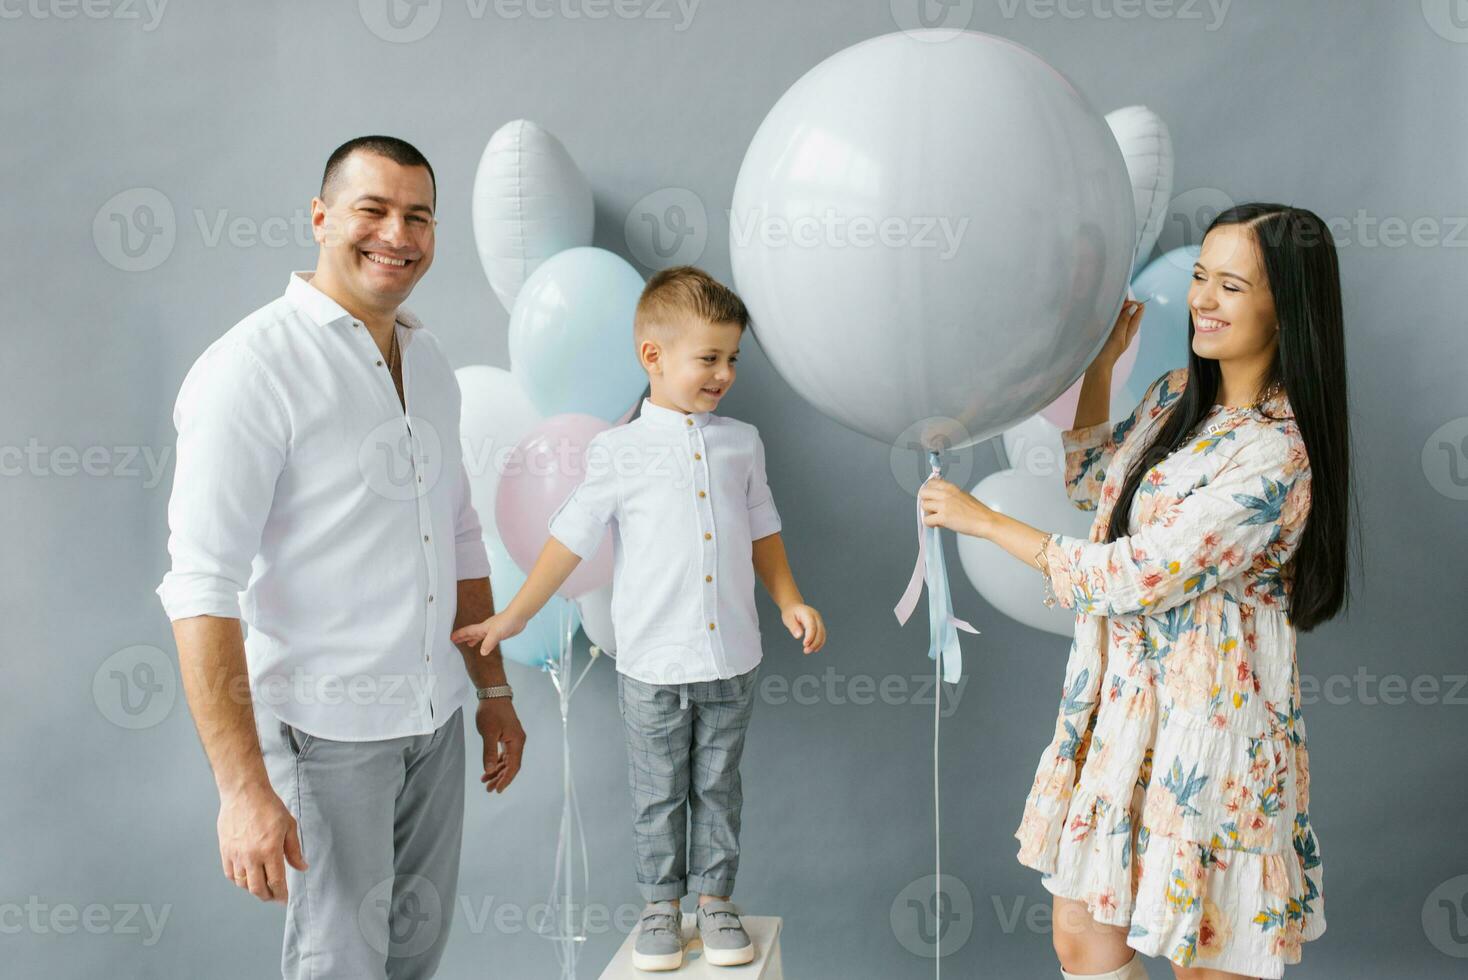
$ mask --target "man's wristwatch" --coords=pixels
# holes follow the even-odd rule
[[[513,698],[513,693],[512,688],[507,684],[474,689],[477,699],[481,701],[492,698]]]

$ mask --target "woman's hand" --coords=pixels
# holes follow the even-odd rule
[[[940,478],[929,479],[920,489],[918,497],[922,507],[922,519],[925,526],[938,526],[976,537],[984,537],[995,512],[977,499],[954,484]]]
[[[1123,304],[1106,343],[1098,353],[1086,371],[1098,370],[1111,371],[1121,356],[1131,345],[1137,333],[1145,308],[1145,303],[1128,301]]]
[[[486,655],[497,647],[501,641],[519,634],[525,627],[525,621],[505,610],[479,623],[462,627],[451,634],[451,641],[456,644],[479,645],[481,655]]]

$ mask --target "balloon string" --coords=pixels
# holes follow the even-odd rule
[[[943,896],[941,861],[941,700],[938,695],[944,682],[955,683],[961,678],[961,653],[957,630],[978,634],[978,630],[954,614],[938,526],[924,526],[921,499],[917,501],[918,557],[908,585],[894,610],[899,622],[905,625],[914,610],[924,584],[928,586],[929,600],[930,640],[929,657],[934,660],[935,682],[933,733],[933,775],[935,870],[933,908],[934,918],[941,921]],[[937,451],[929,451],[930,472],[923,485],[942,475]],[[941,980],[941,929],[937,935],[935,949],[935,977]]]
[[[573,779],[572,752],[569,734],[570,699],[596,659],[588,663],[573,683],[573,637],[575,629],[568,604],[558,609],[559,656],[543,666],[557,692],[562,722],[563,805],[546,920],[538,931],[554,941],[563,980],[575,980],[580,949],[578,944],[585,941],[584,916],[578,921],[574,895],[578,843],[583,893],[589,897],[589,862],[583,821]]]
[[[582,670],[581,673],[571,687],[570,695],[573,695],[587,675],[595,662],[594,656]]]
[[[941,715],[940,708],[941,700],[940,696],[942,677],[941,664],[935,660],[934,714],[933,751],[933,771],[935,867],[935,880],[934,907],[936,944],[935,949],[935,978],[941,979],[941,952],[942,924],[941,841],[940,771],[939,739]]]

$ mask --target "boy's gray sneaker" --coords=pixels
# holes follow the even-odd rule
[[[633,964],[635,968],[646,971],[667,971],[679,969],[683,961],[683,947],[681,937],[682,914],[677,902],[657,902],[649,905],[641,916],[639,932],[633,951]]]
[[[704,957],[710,964],[718,966],[733,966],[747,964],[753,960],[755,953],[754,946],[743,926],[735,906],[729,901],[717,900],[699,906],[696,917],[699,932],[704,948]]]

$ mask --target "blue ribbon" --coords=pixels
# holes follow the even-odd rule
[[[958,633],[959,629],[977,635],[979,631],[954,615],[953,605],[940,536],[941,528],[925,526],[922,519],[922,504],[919,498],[916,509],[918,530],[918,557],[908,585],[894,612],[900,624],[905,625],[914,610],[923,585],[927,584],[930,627],[929,659],[937,660],[941,656],[942,678],[944,682],[955,683],[960,679],[962,670],[961,651]],[[941,475],[938,451],[929,451],[931,471],[923,485]]]

